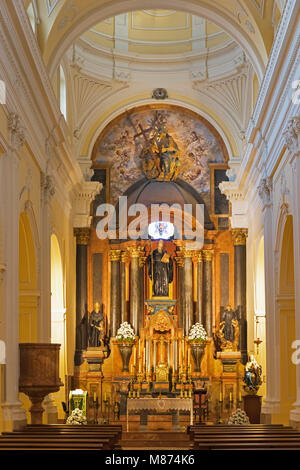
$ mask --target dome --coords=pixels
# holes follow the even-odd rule
[[[206,206],[202,198],[192,186],[182,180],[178,179],[175,181],[162,181],[150,180],[143,178],[131,186],[124,194],[128,199],[128,207],[134,204],[142,204],[148,207],[152,204],[169,204],[167,205],[179,204],[183,210],[184,204],[190,204],[194,206],[197,204],[204,204],[204,221],[205,229],[212,230],[215,228],[211,220]]]

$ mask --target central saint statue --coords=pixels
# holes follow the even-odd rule
[[[169,293],[169,285],[173,280],[173,263],[171,258],[164,248],[164,243],[162,239],[158,243],[158,248],[151,253],[149,255],[147,259],[148,273],[149,277],[153,282],[153,295],[160,297],[168,297]]]

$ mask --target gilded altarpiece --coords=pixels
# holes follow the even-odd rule
[[[97,221],[95,203],[93,209],[93,222],[90,230],[86,256],[87,282],[86,323],[88,326],[96,302],[100,303],[104,328],[102,332],[103,340],[99,346],[88,345],[82,354],[83,360],[75,366],[75,386],[88,391],[88,418],[100,422],[125,420],[127,397],[152,396],[192,397],[196,389],[205,389],[208,412],[204,418],[214,422],[224,419],[241,401],[241,379],[247,352],[245,255],[247,234],[245,230],[230,228],[230,206],[218,190],[218,183],[226,178],[227,156],[223,142],[211,125],[190,112],[177,107],[143,107],[123,116],[112,122],[97,141],[94,151],[94,167],[109,186],[105,188],[105,202],[113,202],[118,208],[117,197],[125,194],[131,203],[141,203],[149,207],[151,202],[193,204],[203,203],[204,207],[204,243],[200,250],[192,250],[189,241],[175,236],[164,239],[162,249],[173,273],[168,282],[167,295],[155,295],[153,277],[149,262],[162,243],[159,239],[120,239],[100,240],[96,233]],[[201,354],[188,339],[190,328],[200,322],[208,333]],[[124,322],[129,322],[136,336],[133,343],[122,349],[116,338],[119,327]],[[188,165],[180,171],[180,161],[188,154]],[[193,162],[202,166],[202,174],[194,171]],[[125,179],[120,187],[117,182],[122,174]],[[158,415],[153,420],[168,420]],[[188,422],[188,416],[182,415],[181,420]],[[133,414],[130,418],[134,423],[138,418]],[[185,133],[182,122],[187,123]],[[97,263],[101,258],[101,269]]]

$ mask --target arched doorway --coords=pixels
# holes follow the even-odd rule
[[[279,311],[280,331],[280,395],[280,421],[284,424],[289,424],[289,413],[296,398],[296,366],[292,363],[291,358],[293,351],[291,346],[295,338],[295,315],[294,292],[294,260],[293,237],[293,219],[290,214],[286,220],[283,233],[281,248],[279,280],[279,294],[277,298],[277,302]]]
[[[64,304],[64,292],[63,267],[60,246],[56,235],[52,233],[51,240],[51,342],[61,344],[60,355],[60,377],[63,383],[65,382],[66,370],[66,353],[65,349],[66,345],[66,339],[65,316],[66,310]],[[64,415],[62,409],[61,402],[65,400],[65,387],[61,387],[57,393],[53,394],[53,398],[55,399],[58,411],[58,417],[63,419]]]

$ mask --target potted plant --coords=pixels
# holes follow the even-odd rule
[[[122,359],[123,363],[123,372],[129,372],[129,363],[132,352],[132,348],[135,342],[135,334],[133,329],[128,322],[123,322],[117,332],[116,339],[117,340]]]
[[[206,331],[201,323],[198,322],[192,326],[189,332],[188,339],[191,348],[191,352],[194,360],[195,369],[194,367],[195,372],[200,372],[201,364],[207,342],[207,335]]]

